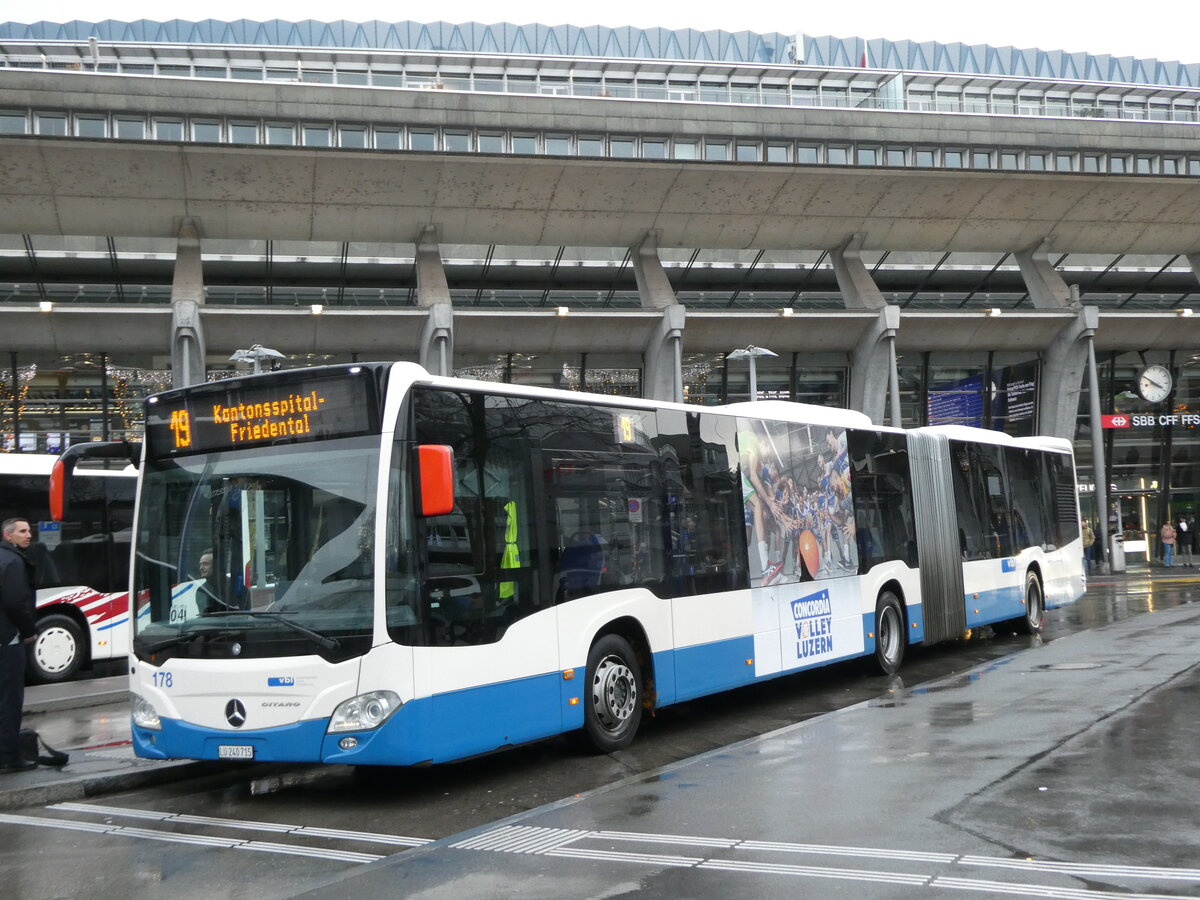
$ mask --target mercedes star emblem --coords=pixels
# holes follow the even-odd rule
[[[236,728],[242,727],[246,720],[246,709],[243,703],[237,699],[231,699],[227,704],[225,708],[225,716],[230,725]]]

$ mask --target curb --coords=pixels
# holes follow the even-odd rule
[[[29,699],[29,691],[27,688],[23,711],[24,715],[116,704],[129,704],[129,693],[127,689],[114,690],[79,696],[69,696],[38,699]]]
[[[66,777],[55,780],[0,790],[0,810],[9,810],[27,806],[51,804],[71,800],[79,800],[114,792],[203,776],[221,771],[225,768],[220,763],[181,761],[167,761],[137,769]],[[20,778],[20,775],[10,775],[6,778]]]

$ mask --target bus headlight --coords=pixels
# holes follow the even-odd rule
[[[383,724],[402,704],[398,695],[390,691],[373,691],[349,699],[338,705],[331,718],[327,731],[331,733],[339,732],[372,730]]]
[[[145,729],[161,731],[161,720],[152,704],[140,695],[131,693],[132,713],[132,719],[135,725]]]

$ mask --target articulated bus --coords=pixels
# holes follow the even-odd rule
[[[1070,443],[961,428],[890,429],[854,412],[781,402],[698,407],[435,377],[409,362],[325,367],[250,376],[149,397],[132,560],[136,612],[131,664],[134,747],[141,757],[412,765],[457,760],[568,732],[605,753],[629,746],[643,717],[669,704],[860,656],[886,674],[898,670],[907,645],[958,638],[969,628],[1002,622],[1031,633],[1041,628],[1044,609],[1076,601],[1086,586]]]
[[[27,680],[34,683],[64,682],[92,662],[122,657],[127,653],[130,635],[128,594],[130,549],[137,472],[129,465],[120,470],[80,469],[71,484],[70,515],[63,521],[52,521],[50,503],[50,478],[57,456],[42,454],[0,454],[0,522],[16,516],[29,519],[35,538],[28,551],[39,575],[36,596],[37,634],[28,654]]]

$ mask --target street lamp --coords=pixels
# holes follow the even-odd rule
[[[727,355],[727,360],[739,360],[746,359],[749,363],[749,379],[750,401],[753,402],[757,400],[756,357],[775,357],[779,355],[768,349],[750,345],[745,348],[731,351]]]
[[[263,361],[267,359],[281,359],[286,358],[284,354],[276,350],[264,347],[260,344],[256,344],[247,350],[243,349],[236,350],[229,360],[238,363],[245,363],[253,365],[253,374],[261,374]]]

